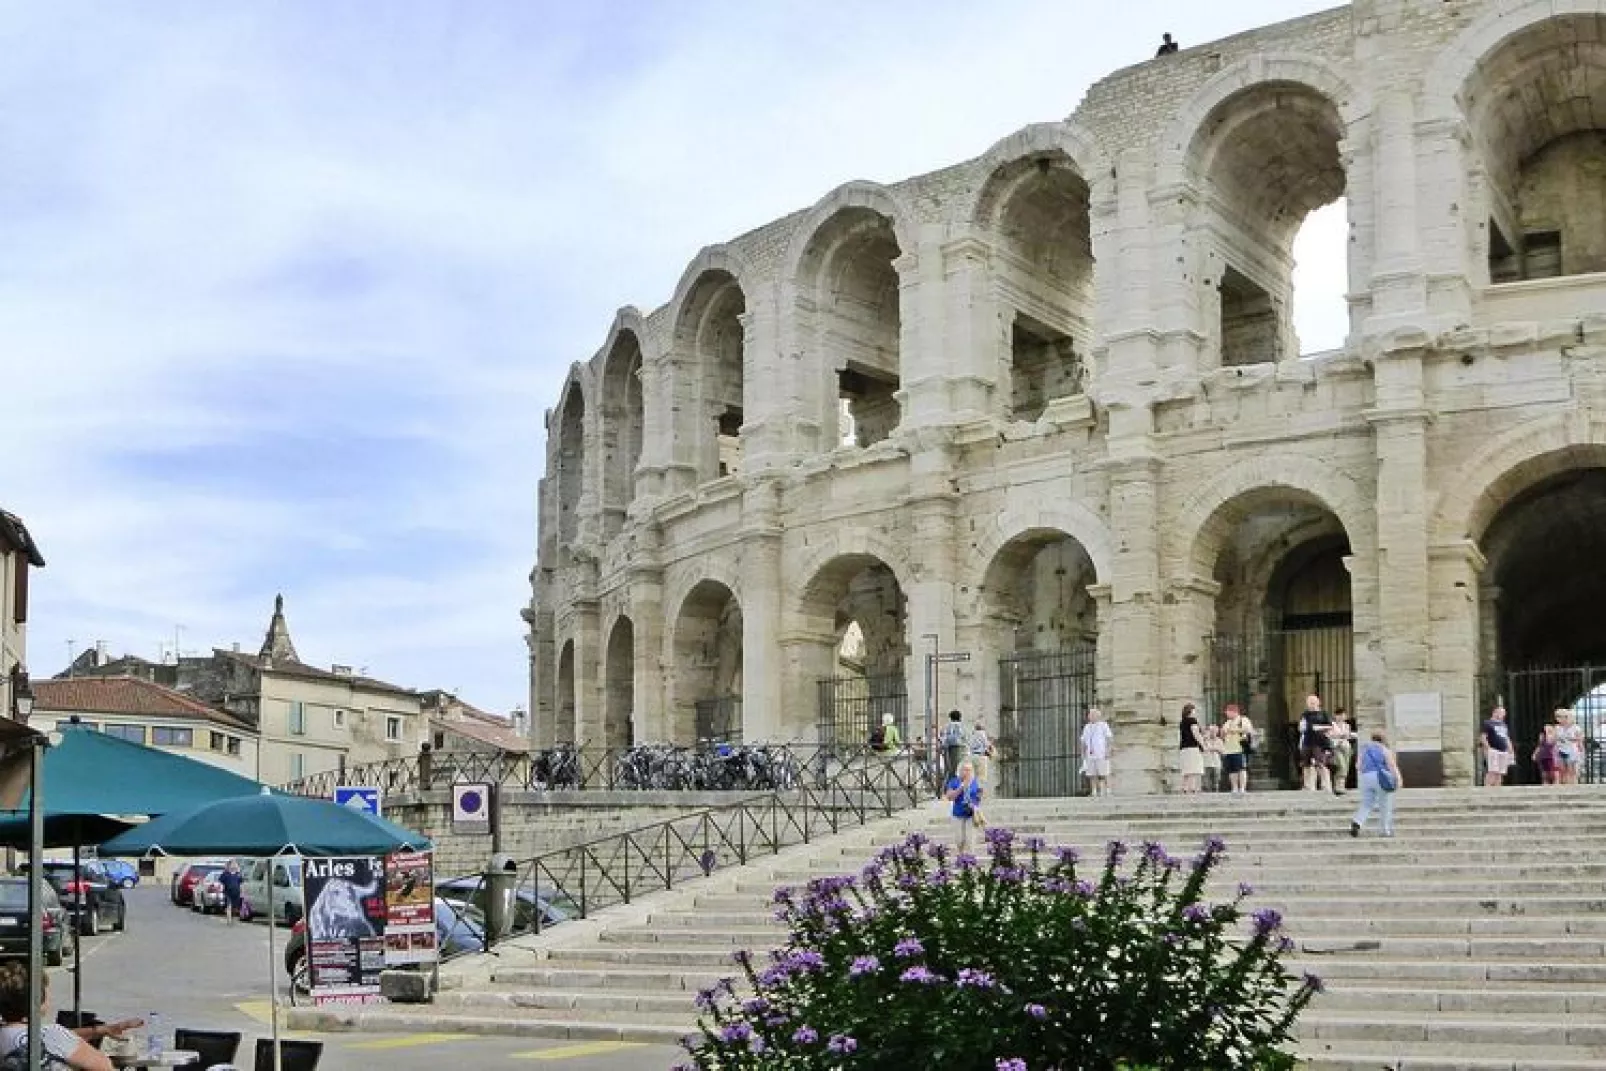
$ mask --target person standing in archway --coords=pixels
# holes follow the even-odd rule
[[[1244,794],[1247,790],[1247,760],[1252,747],[1253,725],[1243,714],[1238,704],[1232,702],[1224,709],[1225,719],[1221,728],[1222,742],[1222,766],[1228,780],[1230,791],[1234,794]]]
[[[961,712],[957,709],[949,711],[949,719],[943,731],[941,739],[945,765],[945,783],[958,776],[960,764],[964,761],[967,749],[967,736]]]
[[[1107,796],[1109,792],[1108,783],[1111,770],[1111,755],[1113,744],[1113,733],[1099,708],[1093,707],[1088,709],[1085,724],[1081,733],[1082,763],[1082,774],[1090,781],[1090,794],[1094,796]]]
[[[1306,709],[1299,724],[1301,758],[1303,766],[1303,788],[1307,791],[1331,791],[1331,734],[1333,730],[1332,718],[1322,707],[1319,695],[1309,694],[1306,701]]]
[[[1561,708],[1555,711],[1555,747],[1557,783],[1564,785],[1575,785],[1579,783],[1579,774],[1585,747],[1583,728],[1577,724],[1574,711],[1567,708]]]
[[[1204,742],[1197,717],[1195,704],[1190,702],[1183,705],[1179,730],[1179,765],[1181,777],[1180,791],[1184,794],[1195,794],[1199,792],[1204,770],[1203,753]]]
[[[1490,717],[1483,723],[1480,747],[1484,754],[1485,766],[1485,787],[1500,787],[1512,767],[1514,756],[1514,751],[1506,719],[1506,709],[1500,705],[1492,709]]]

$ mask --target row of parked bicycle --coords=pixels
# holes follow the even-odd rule
[[[803,766],[788,748],[769,745],[707,744],[693,747],[664,744],[647,744],[630,747],[612,757],[612,770],[585,771],[581,750],[569,744],[539,751],[531,759],[530,787],[537,790],[568,790],[597,786],[596,781],[605,780],[610,788],[640,791],[755,791],[788,790],[802,782]]]

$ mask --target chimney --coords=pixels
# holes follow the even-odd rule
[[[237,654],[241,652],[241,647],[240,642],[236,641],[231,644],[232,652]]]

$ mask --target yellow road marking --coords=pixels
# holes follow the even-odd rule
[[[429,1045],[457,1040],[473,1036],[460,1033],[419,1033],[398,1037],[381,1039],[342,1046],[352,1050],[387,1050]]]
[[[237,1002],[234,1006],[238,1011],[264,1025],[272,1025],[272,1003],[266,1000]],[[281,1037],[299,1039],[314,1038],[318,1035],[305,1032],[297,1032],[281,1030]]]
[[[543,1061],[553,1061],[615,1053],[643,1046],[641,1043],[633,1043],[609,1041],[597,1041],[549,1049],[511,1054],[510,1058]]]

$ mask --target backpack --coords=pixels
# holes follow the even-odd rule
[[[869,744],[871,748],[878,749],[883,749],[886,745],[886,733],[884,725],[877,725],[871,732],[869,738]],[[3,1067],[0,1071],[6,1071]]]
[[[945,730],[942,738],[945,746],[964,746],[966,742],[964,726],[961,722],[950,722]]]

